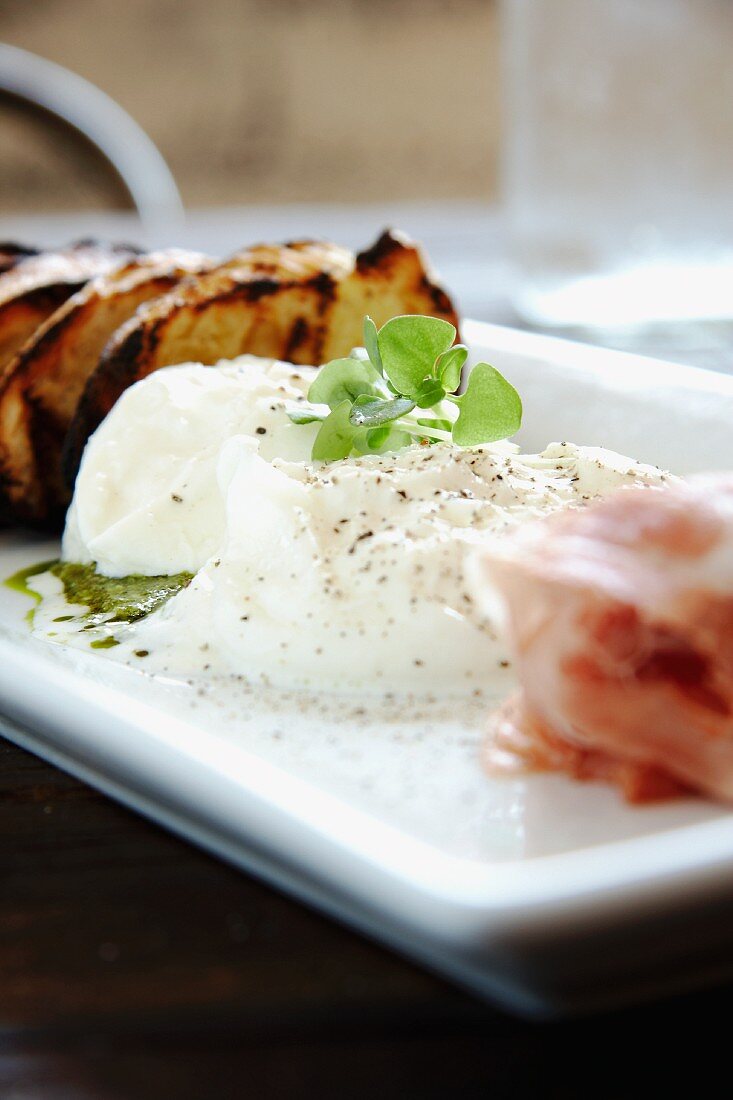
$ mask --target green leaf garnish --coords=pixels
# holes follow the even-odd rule
[[[353,448],[354,440],[354,429],[349,420],[351,405],[350,400],[345,400],[335,407],[329,415],[323,422],[314,442],[312,450],[312,459],[316,461],[330,462],[348,457]]]
[[[453,427],[453,441],[459,445],[468,447],[504,439],[514,434],[521,427],[522,413],[522,403],[517,391],[496,369],[486,363],[478,363],[471,372],[465,394],[459,399],[459,415]]]
[[[446,396],[446,392],[442,385],[436,379],[428,378],[422,382],[415,395],[415,404],[422,409],[429,409],[440,403]]]
[[[406,315],[390,319],[379,331],[370,317],[364,319],[365,351],[355,350],[351,357],[334,360],[323,366],[308,391],[308,403],[291,403],[286,410],[293,423],[304,424],[322,421],[312,449],[312,460],[326,462],[338,461],[352,454],[366,455],[401,449],[415,442],[434,443],[451,440],[461,447],[498,441],[514,434],[521,425],[522,407],[518,393],[495,368],[480,362],[471,372],[465,395],[456,395],[468,353],[465,345],[453,345],[457,330],[449,322],[431,317]],[[446,400],[458,406],[458,417],[454,421],[446,412]],[[426,409],[433,416],[419,416]]]
[[[380,353],[378,341],[378,331],[374,322],[371,317],[365,315],[363,329],[363,333],[364,347],[369,359],[380,374],[384,375],[384,370]]]
[[[378,453],[401,450],[410,445],[415,441],[414,436],[410,433],[390,426],[389,431],[386,437],[377,437],[379,440]],[[369,442],[372,449],[376,451],[375,440],[370,438]],[[369,434],[370,437],[383,430],[385,429],[374,429]]]
[[[366,449],[372,453],[377,453],[386,443],[389,438],[392,431],[390,424],[385,424],[369,430],[366,435],[365,440]]]
[[[432,375],[437,358],[451,347],[456,335],[455,327],[447,321],[438,318],[408,315],[392,318],[378,332],[378,346],[385,374],[401,395],[412,396],[417,392],[422,382]]]
[[[399,450],[411,444],[414,440],[410,433],[395,428],[390,422],[386,424],[363,432],[358,432],[355,437],[355,449],[360,455],[371,454],[380,454],[390,451]]]
[[[445,431],[449,433],[452,432],[453,426],[453,422],[447,419],[441,418],[418,418],[416,422],[420,426],[436,430]]]
[[[468,354],[468,350],[464,345],[458,344],[450,348],[439,356],[436,362],[436,374],[442,385],[447,392],[455,392],[460,384],[462,373]]]
[[[317,376],[309,388],[308,399],[310,403],[327,405],[333,410],[344,401],[353,402],[360,394],[380,395],[383,391],[383,384],[381,376],[371,362],[354,358],[343,358],[331,361],[321,368]]]
[[[361,395],[354,403],[350,415],[351,425],[375,427],[396,419],[411,412],[415,407],[415,402],[409,398],[399,397],[386,399],[380,398],[372,398],[368,395]]]
[[[294,403],[285,407],[285,411],[290,420],[297,425],[302,425],[325,420],[328,414],[326,411],[317,409],[306,403],[298,404]]]

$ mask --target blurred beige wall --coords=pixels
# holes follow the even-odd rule
[[[495,188],[498,132],[497,30],[494,0],[0,0],[0,40],[26,48],[75,70],[118,100],[152,137],[168,161],[188,205],[240,203],[255,201],[330,201],[489,197]],[[0,98],[0,212],[125,205],[125,198],[111,173],[73,136],[15,104]]]

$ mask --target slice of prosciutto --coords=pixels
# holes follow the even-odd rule
[[[563,511],[522,529],[483,556],[478,569],[478,589],[489,598],[498,589],[504,601],[522,689],[493,719],[486,761],[492,770],[540,769],[565,771],[579,778],[597,778],[618,783],[631,801],[642,801],[692,790],[733,802],[733,474],[705,476],[667,488],[625,488],[583,509]]]

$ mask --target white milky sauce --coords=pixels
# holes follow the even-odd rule
[[[508,658],[496,611],[475,604],[465,574],[475,547],[551,510],[580,503],[620,485],[663,482],[661,472],[605,450],[555,443],[539,455],[522,455],[508,442],[469,449],[440,444],[323,465],[308,460],[316,426],[295,426],[287,419],[285,405],[304,398],[313,370],[245,357],[215,368],[187,365],[159,371],[127,391],[87,446],[63,542],[64,559],[95,563],[106,576],[194,572],[194,581],[159,610],[132,625],[106,628],[121,644],[102,652],[150,671],[184,675],[231,672],[280,686],[375,693],[421,691],[442,694],[492,689],[507,678]],[[36,617],[35,631],[54,640],[88,646],[90,634],[56,621],[63,605],[55,577],[37,582],[46,597]]]

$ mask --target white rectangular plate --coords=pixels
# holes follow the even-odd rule
[[[733,816],[720,807],[694,799],[632,809],[612,789],[551,776],[491,782],[480,770],[479,753],[483,715],[477,706],[465,715],[436,708],[404,722],[388,712],[360,713],[353,700],[336,709],[210,684],[203,689],[170,680],[154,681],[99,654],[67,652],[29,638],[23,597],[4,589],[0,601],[0,724],[9,737],[183,835],[476,990],[523,1012],[539,1014],[599,1005],[705,980],[731,958],[733,886]],[[554,439],[606,446],[681,473],[733,467],[733,378],[468,321],[463,330],[474,360],[488,359],[510,378],[525,399],[522,448],[536,451]],[[0,574],[55,555],[55,545],[6,533],[0,544]]]

